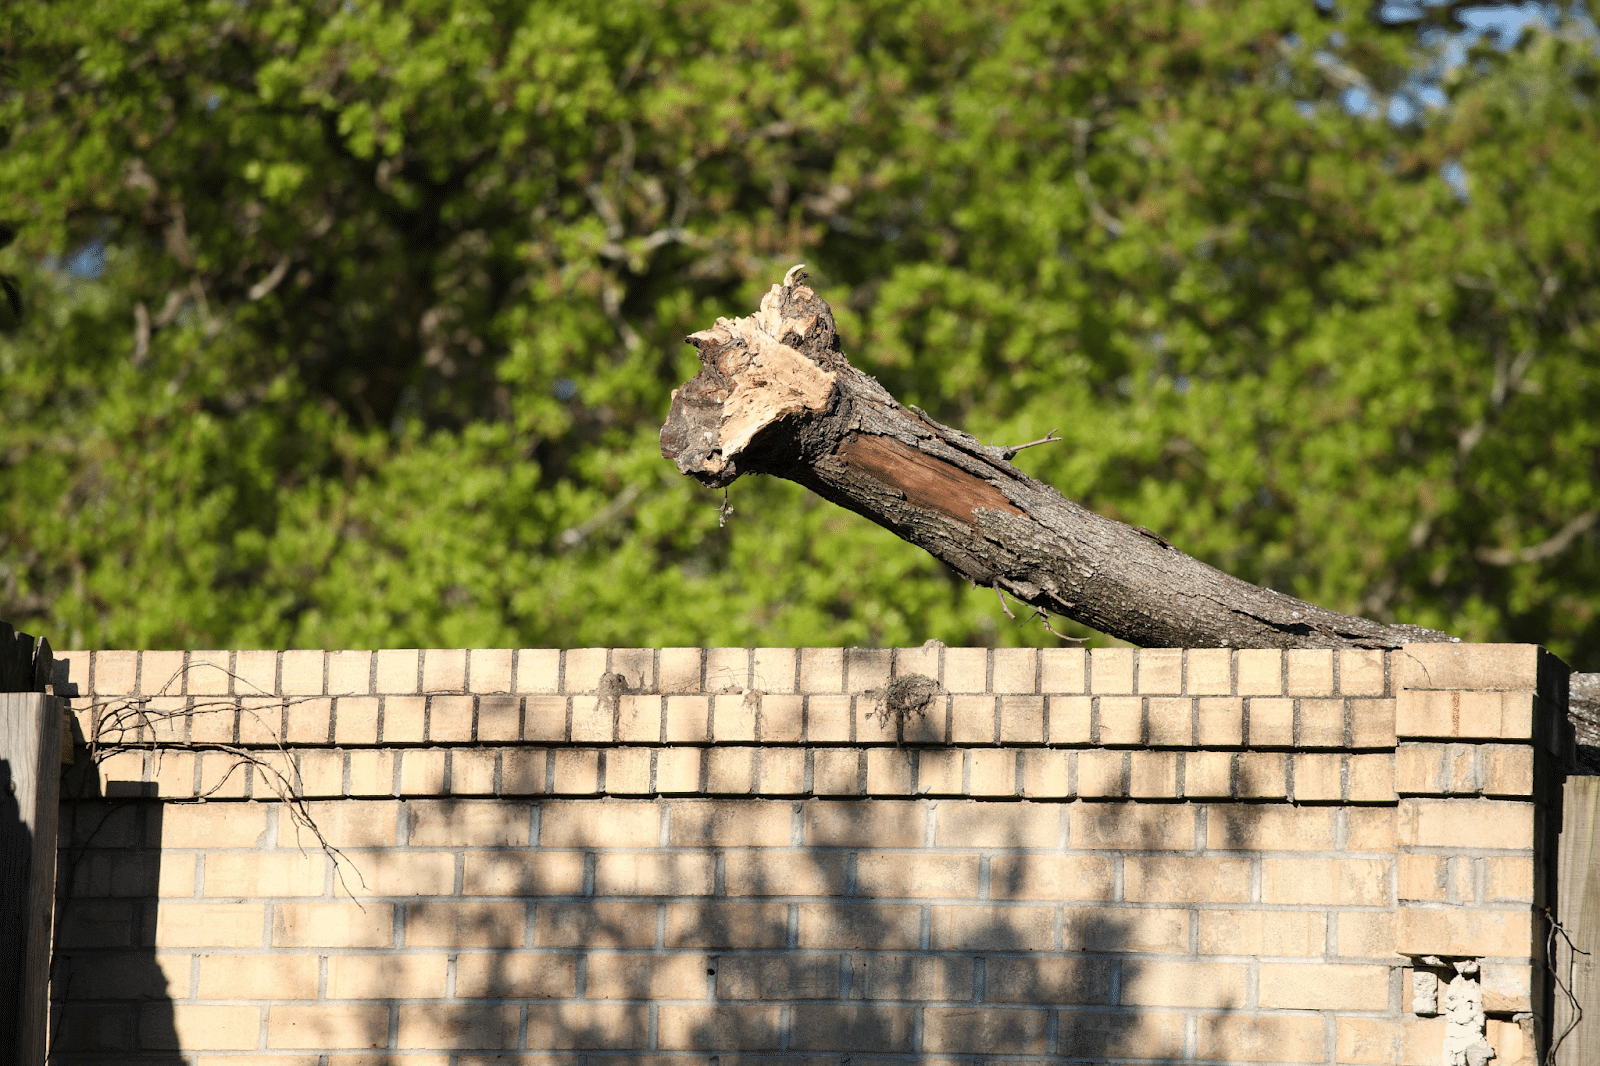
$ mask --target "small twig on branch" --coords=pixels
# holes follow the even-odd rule
[[[1021,451],[1036,446],[1057,441],[1063,439],[1056,435],[1058,431],[1053,428],[1045,437],[1019,445],[1005,448],[1002,451],[1003,458],[1008,461]]]
[[[1037,618],[1047,631],[1061,640],[1069,642],[1084,643],[1088,641],[1090,637],[1074,637],[1059,633],[1050,623],[1048,615],[1043,609],[1034,608]]]
[[[1016,617],[1009,607],[1006,602],[1004,593],[998,583],[993,586],[996,592],[1003,610],[1007,617],[1016,620]]]

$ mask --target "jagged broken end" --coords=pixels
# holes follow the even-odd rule
[[[670,413],[660,435],[662,456],[675,462],[680,472],[713,487],[725,487],[747,470],[740,462],[764,430],[786,419],[827,411],[834,397],[838,372],[848,365],[838,351],[836,328],[830,306],[805,283],[802,263],[789,269],[782,282],[771,287],[753,316],[734,319],[719,318],[713,326],[690,335],[685,341],[696,346],[703,370],[673,393]]]

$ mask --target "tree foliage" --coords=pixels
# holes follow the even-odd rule
[[[725,528],[718,498],[678,477],[655,448],[670,389],[695,367],[684,334],[749,305],[791,264],[803,261],[838,313],[846,352],[898,396],[986,439],[1017,443],[1059,426],[1065,442],[1022,454],[1030,470],[1095,510],[1148,527],[1220,568],[1334,608],[1490,639],[1540,641],[1591,669],[1600,656],[1600,116],[1594,24],[1582,15],[1450,58],[1451,35],[1288,0],[1244,5],[1023,0],[979,8],[946,0],[580,4],[554,0],[16,0],[0,24],[0,218],[17,227],[0,263],[24,297],[0,341],[0,595],[7,619],[75,646],[374,646],[1050,642],[889,534],[776,482],[739,483]]]

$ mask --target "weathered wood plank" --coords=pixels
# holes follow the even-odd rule
[[[0,693],[0,823],[0,1062],[40,1066],[45,1062],[48,1018],[48,981],[54,892],[62,710],[56,697],[38,692]]]
[[[1600,821],[1600,776],[1572,776],[1565,781],[1558,863],[1558,918],[1577,949],[1590,954],[1570,954],[1558,936],[1555,960],[1562,982],[1570,981],[1572,993],[1584,1011],[1576,1027],[1561,1042],[1556,1057],[1557,1066],[1593,1066],[1600,1061],[1600,965],[1596,957],[1600,952],[1600,839],[1596,839]],[[1576,1013],[1567,997],[1557,988],[1555,995],[1553,1038],[1557,1038],[1572,1025]]]

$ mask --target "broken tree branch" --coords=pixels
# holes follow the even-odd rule
[[[1241,581],[1189,556],[1156,536],[1086,510],[1009,464],[1016,450],[987,445],[895,400],[876,380],[853,367],[839,349],[832,309],[809,287],[797,265],[764,297],[756,315],[717,322],[686,339],[698,349],[703,370],[673,393],[671,411],[661,434],[662,453],[684,473],[713,488],[724,488],[745,473],[765,473],[795,481],[925,549],[974,582],[1001,590],[1043,612],[1056,613],[1137,645],[1163,647],[1395,648],[1407,643],[1452,641],[1458,638],[1418,626],[1385,624],[1335,612]]]

